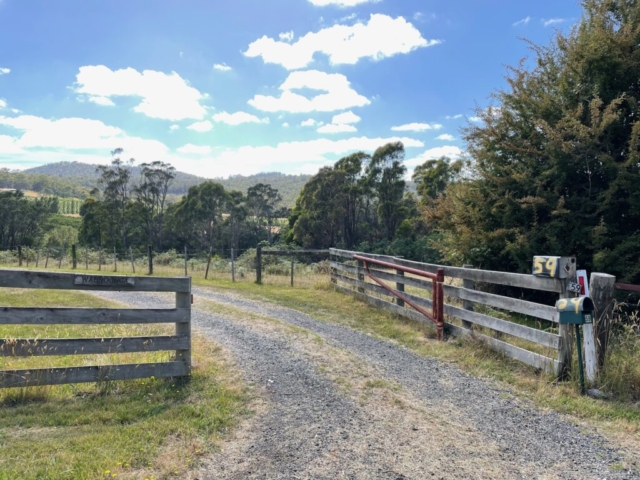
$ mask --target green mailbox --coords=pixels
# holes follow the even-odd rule
[[[575,298],[559,299],[555,305],[559,313],[559,324],[565,324],[580,325],[593,323],[594,305],[591,299],[587,297],[579,297]]]

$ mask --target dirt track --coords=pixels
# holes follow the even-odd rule
[[[501,385],[465,375],[458,369],[345,327],[321,322],[295,310],[206,289],[195,289],[194,327],[225,347],[253,389],[255,414],[223,443],[223,451],[211,458],[193,478],[328,479],[520,478],[605,479],[640,478],[637,474],[616,469],[624,455],[597,435],[584,431],[558,414],[539,411],[527,402],[513,397]],[[102,294],[139,307],[170,305],[170,299],[159,295]],[[215,305],[224,305],[217,314]]]

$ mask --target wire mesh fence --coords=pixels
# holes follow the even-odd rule
[[[107,274],[126,274],[168,276],[190,276],[195,279],[238,282],[257,282],[257,266],[256,249],[234,250],[226,249],[200,250],[171,250],[157,252],[146,247],[132,247],[124,249],[102,248],[79,246],[66,246],[20,247],[0,251],[0,268],[19,268],[41,270],[100,272]],[[264,255],[262,259],[262,284],[311,288],[329,281],[329,261],[320,256],[298,255],[279,257]]]

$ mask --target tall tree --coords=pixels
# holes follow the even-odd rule
[[[126,210],[130,195],[131,168],[136,160],[132,158],[128,160],[123,160],[119,157],[123,152],[123,148],[117,148],[111,152],[112,157],[112,161],[110,165],[100,165],[95,169],[99,174],[98,185],[102,187],[102,192],[105,199],[118,214],[120,227],[120,235],[123,247],[127,246],[127,219]]]
[[[176,175],[176,171],[174,167],[167,163],[157,161],[150,163],[145,163],[141,165],[141,177],[139,185],[134,188],[136,199],[141,208],[141,212],[145,225],[148,241],[150,245],[155,243],[158,249],[163,249],[163,232],[167,193]]]
[[[372,157],[368,167],[368,175],[378,201],[378,215],[384,231],[385,239],[392,240],[398,226],[405,217],[406,213],[402,203],[406,184],[404,177],[406,173],[406,168],[403,163],[405,154],[404,145],[400,142],[386,144],[377,149]]]
[[[463,167],[463,162],[460,160],[453,161],[444,156],[437,159],[431,159],[416,167],[413,174],[412,179],[415,183],[418,194],[422,199],[423,203],[427,203],[429,200],[433,200],[439,195],[445,192],[447,186],[459,176]]]
[[[637,253],[640,247],[640,125],[638,110],[640,98],[640,47],[640,3],[628,0],[584,0],[584,15],[568,36],[558,33],[549,47],[534,46],[535,67],[529,71],[524,65],[512,68],[507,89],[494,93],[494,108],[479,112],[483,124],[467,127],[465,134],[469,154],[476,162],[470,180],[452,185],[450,194],[440,199],[431,213],[444,237],[443,251],[450,256],[455,252],[459,260],[498,269],[526,271],[535,254],[577,255],[581,266],[613,273],[629,281],[640,282],[640,261]]]
[[[268,236],[268,239],[271,244],[272,240],[272,229],[274,214],[282,200],[282,198],[277,189],[268,184],[259,183],[247,190],[247,202],[260,226],[265,219]]]

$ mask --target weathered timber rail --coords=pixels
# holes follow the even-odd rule
[[[170,278],[81,275],[64,273],[38,272],[14,270],[0,270],[0,288],[52,289],[63,290],[149,292],[176,292],[176,308],[170,309],[40,308],[0,307],[0,325],[87,325],[172,323],[176,325],[175,335],[105,338],[47,339],[0,339],[0,357],[13,357],[105,354],[164,351],[175,351],[175,358],[170,362],[14,370],[0,370],[0,388],[21,387],[103,381],[136,379],[152,377],[185,377],[191,373],[191,278]]]
[[[331,275],[334,286],[338,291],[349,294],[378,307],[419,322],[425,322],[425,316],[407,307],[401,297],[427,309],[433,308],[433,281],[406,274],[405,268],[436,275],[443,268],[445,277],[462,280],[463,286],[442,285],[445,301],[442,307],[446,316],[444,324],[445,331],[452,336],[472,335],[483,340],[493,349],[533,367],[560,374],[570,367],[571,351],[566,338],[550,330],[556,330],[558,319],[555,307],[480,291],[474,289],[474,282],[488,283],[553,292],[564,296],[565,286],[562,280],[504,272],[498,272],[420,263],[389,256],[367,254],[331,248]],[[535,328],[493,316],[490,309],[486,314],[474,310],[475,304],[529,316],[544,321],[546,329]],[[366,281],[364,259],[368,258],[388,263],[384,266],[369,265],[371,275],[394,284],[395,288],[388,285],[384,286]],[[521,342],[515,346],[512,337],[558,352],[556,359],[523,347]],[[495,337],[474,330],[476,325],[494,332]],[[405,292],[408,286],[424,291],[425,295]],[[461,320],[461,325],[451,323],[452,317]]]

